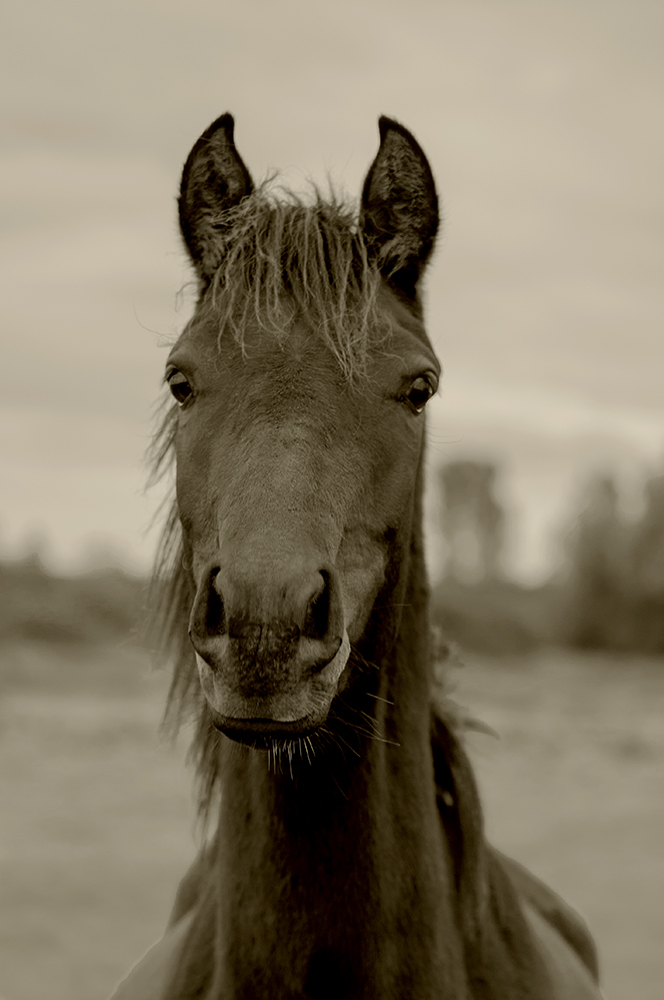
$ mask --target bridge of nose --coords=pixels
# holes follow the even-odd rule
[[[304,628],[309,607],[325,588],[326,580],[325,571],[318,567],[315,560],[304,561],[298,558],[277,561],[267,558],[248,557],[242,560],[234,560],[232,569],[222,566],[213,581],[214,590],[224,604],[226,619],[230,636],[249,625],[271,625],[277,622],[286,623],[300,630]]]

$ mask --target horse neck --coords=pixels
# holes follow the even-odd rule
[[[284,957],[283,975],[313,996],[311,956],[331,955],[328,969],[324,957],[320,976],[341,975],[337,995],[351,995],[343,981],[343,968],[348,968],[348,982],[368,981],[367,996],[463,996],[459,935],[456,926],[452,865],[437,813],[431,748],[428,603],[421,533],[421,484],[418,480],[410,522],[374,610],[368,634],[361,646],[362,664],[329,723],[329,732],[314,744],[311,760],[286,761],[270,772],[267,755],[225,744],[222,768],[221,812],[218,833],[221,921],[228,954],[242,954],[242,977],[253,976],[247,995],[262,989],[256,969],[269,964],[273,996],[277,956]],[[405,975],[408,985],[402,993],[395,980]],[[417,981],[439,984],[417,992]],[[449,993],[439,993],[440,984],[448,979]]]

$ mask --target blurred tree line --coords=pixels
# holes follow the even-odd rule
[[[35,551],[18,560],[0,561],[0,643],[27,641],[67,644],[121,642],[138,634],[145,605],[145,582],[118,569],[102,568],[76,576],[59,576],[46,571],[39,553]]]
[[[447,554],[445,575],[433,591],[433,617],[445,635],[468,648],[494,653],[525,651],[545,642],[582,648],[664,653],[664,476],[657,476],[646,482],[644,513],[632,523],[621,515],[618,490],[612,477],[597,477],[590,485],[584,502],[565,541],[564,566],[545,585],[529,588],[521,586],[506,577],[502,561],[505,533],[505,513],[496,493],[497,467],[491,463],[466,460],[449,463],[440,470],[441,526]]]
[[[573,645],[588,648],[628,649],[656,653],[664,653],[664,475],[651,478],[645,485],[645,505],[641,517],[632,524],[621,517],[618,491],[614,480],[609,477],[598,477],[590,486],[587,501],[567,542],[567,574],[564,582],[566,599],[563,638]]]

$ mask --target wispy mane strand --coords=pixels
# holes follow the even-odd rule
[[[296,316],[300,314],[336,357],[345,376],[351,380],[364,371],[370,346],[386,333],[376,302],[381,281],[379,271],[370,258],[358,222],[356,206],[341,199],[332,190],[326,199],[314,185],[309,200],[281,189],[277,194],[265,184],[237,206],[223,213],[218,220],[220,262],[212,280],[209,298],[218,315],[220,332],[228,330],[241,346],[248,323],[284,341]]]

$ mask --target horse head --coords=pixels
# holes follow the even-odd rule
[[[275,197],[264,187],[255,187],[235,147],[232,116],[224,115],[211,125],[193,147],[183,170],[179,208],[181,231],[198,278],[200,293],[195,313],[170,354],[165,378],[178,406],[175,434],[177,508],[182,528],[184,556],[195,590],[188,630],[213,725],[232,738],[258,747],[307,735],[324,722],[336,693],[348,683],[350,649],[359,643],[397,557],[406,559],[412,533],[424,436],[424,406],[437,387],[440,367],[424,331],[417,284],[432,250],[438,225],[437,196],[427,159],[411,134],[394,120],[380,118],[380,148],[364,182],[359,215],[335,199]]]

